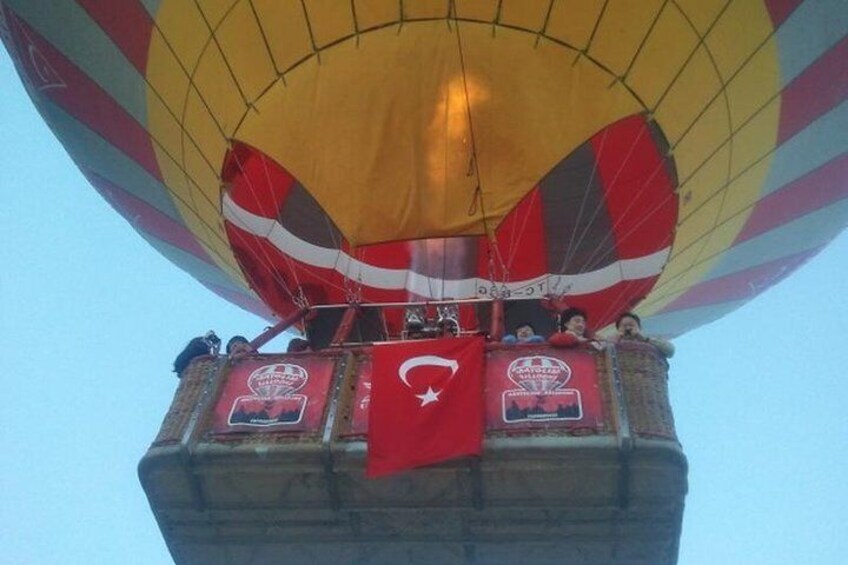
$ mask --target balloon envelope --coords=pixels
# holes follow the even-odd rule
[[[650,331],[674,336],[722,316],[774,284],[815,254],[847,224],[848,160],[848,12],[839,0],[537,2],[356,0],[352,2],[127,0],[123,2],[0,0],[0,34],[35,105],[91,183],[156,249],[222,297],[266,317],[289,315],[298,305],[503,296],[529,300],[552,294],[588,309],[596,325],[607,323],[622,311],[636,308]]]

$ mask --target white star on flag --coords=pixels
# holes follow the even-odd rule
[[[414,395],[421,400],[421,405],[422,407],[433,402],[437,402],[439,399],[439,394],[443,391],[434,391],[432,387],[428,387],[427,391],[421,395]]]

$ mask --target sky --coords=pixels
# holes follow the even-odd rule
[[[24,565],[155,565],[172,563],[137,477],[136,466],[156,434],[178,384],[170,364],[188,339],[213,327],[224,340],[233,334],[258,335],[268,323],[218,298],[153,250],[87,183],[30,103],[5,50],[0,49],[0,270],[0,341],[5,347],[0,378],[5,404],[0,420],[0,562]],[[803,268],[734,313],[677,339],[670,375],[670,391],[679,436],[691,467],[679,559],[680,565],[843,564],[848,550],[848,388],[844,374],[848,365],[848,234],[844,233]],[[280,337],[264,350],[280,350],[286,341]]]

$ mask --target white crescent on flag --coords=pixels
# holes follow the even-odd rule
[[[403,362],[398,370],[398,375],[400,379],[408,388],[412,388],[408,380],[408,372],[414,368],[422,366],[432,366],[450,368],[451,372],[450,379],[457,373],[460,364],[455,360],[432,355],[425,355],[411,358]],[[429,385],[427,391],[422,395],[414,395],[421,400],[421,407],[439,400],[439,395],[443,389],[435,390]]]

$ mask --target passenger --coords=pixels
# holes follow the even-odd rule
[[[515,327],[514,334],[505,335],[502,340],[502,343],[507,344],[544,343],[545,341],[543,337],[536,334],[534,327],[529,323],[523,323]]]
[[[182,378],[182,373],[196,357],[207,355],[217,355],[220,344],[220,340],[214,332],[210,330],[204,336],[193,338],[184,348],[176,358],[174,362],[174,372],[177,373],[178,378]]]
[[[245,337],[240,335],[235,335],[227,342],[226,349],[227,355],[232,359],[237,359],[257,352]]]
[[[671,342],[658,338],[645,336],[641,330],[641,319],[635,313],[629,312],[625,312],[618,317],[616,324],[617,333],[611,341],[616,342],[623,340],[630,340],[641,341],[653,345],[661,354],[667,358],[671,358],[674,354],[675,348]]]
[[[292,353],[307,352],[312,351],[310,342],[308,340],[300,338],[293,338],[289,343],[287,349],[287,353]]]
[[[552,346],[565,348],[584,347],[590,347],[600,351],[604,346],[587,334],[587,325],[588,317],[585,311],[579,308],[572,307],[565,310],[561,313],[560,320],[560,330],[551,336],[548,341]]]

